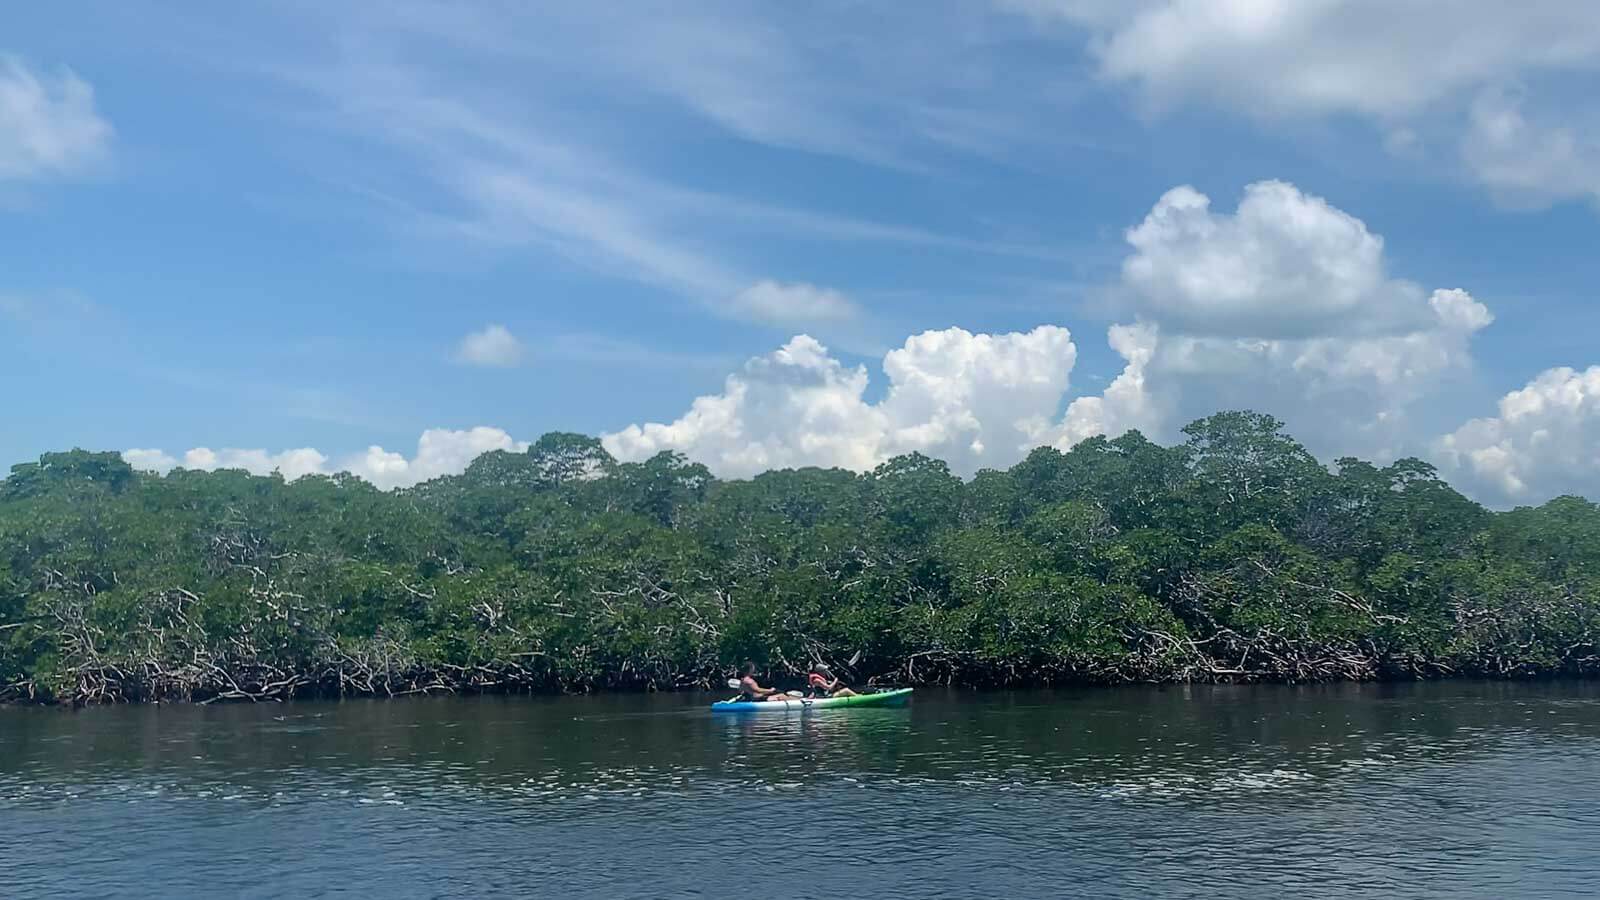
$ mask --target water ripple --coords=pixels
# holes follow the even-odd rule
[[[431,701],[192,709],[0,710],[0,884],[10,896],[322,896],[345,886],[388,897],[535,893],[567,897],[822,896],[858,891],[869,877],[876,896],[1583,896],[1596,881],[1594,808],[1600,808],[1600,688],[1571,684],[1520,686],[1454,684],[1399,688],[1152,690],[1003,695],[920,694],[910,708],[793,716],[713,716],[691,697]]]

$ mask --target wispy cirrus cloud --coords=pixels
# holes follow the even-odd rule
[[[856,318],[860,313],[858,307],[840,292],[805,283],[781,283],[768,279],[752,285],[739,293],[735,300],[737,308],[746,316],[755,320],[782,325],[788,325],[830,321],[844,321]]]
[[[432,85],[426,69],[341,62],[325,70],[292,72],[292,80],[323,99],[336,114],[337,128],[352,130],[357,139],[401,155],[431,177],[425,195],[385,201],[388,213],[405,207],[424,217],[430,233],[445,233],[504,250],[535,246],[596,273],[655,286],[716,314],[745,319],[737,299],[740,292],[760,279],[728,261],[730,255],[684,235],[706,230],[708,215],[715,231],[719,209],[756,220],[767,212],[756,204],[683,190],[652,179],[594,149],[580,148],[544,137],[535,124],[540,111],[524,109],[499,98]],[[820,231],[826,224],[813,221],[808,224]]]
[[[842,40],[817,23],[731,5],[651,16],[649,3],[624,16],[565,6],[538,10],[402,1],[383,19],[321,10],[317,25],[333,38],[290,59],[266,56],[253,71],[314,100],[293,113],[361,146],[361,171],[386,158],[422,177],[382,183],[356,173],[351,179],[389,215],[410,215],[434,234],[447,233],[506,251],[536,247],[598,274],[654,286],[717,315],[750,320],[747,290],[765,282],[817,285],[818,291],[849,292],[800,262],[776,268],[752,242],[760,238],[837,243],[869,242],[1059,263],[1067,251],[1016,235],[956,234],[750,197],[668,174],[644,134],[709,123],[733,140],[925,173],[948,155],[1002,154],[1013,140],[1026,143],[1050,132],[1037,119],[1058,76],[1038,70],[1027,99],[1011,98],[1019,64],[993,52],[1026,31],[1006,16],[942,6],[915,21],[939,47],[874,44],[863,35]],[[838,303],[816,305],[817,320],[785,316],[784,324],[826,328],[843,321]],[[636,123],[627,134],[594,124],[608,119],[574,111],[620,103],[616,120]],[[908,26],[904,19],[867,16],[868,33],[896,33]],[[818,10],[825,19],[854,20],[862,10],[843,5]],[[469,75],[457,64],[465,57],[474,61]]]
[[[97,110],[92,86],[66,67],[52,73],[33,70],[18,57],[0,53],[0,181],[29,179],[76,174],[102,162],[108,154],[114,128]]]
[[[660,345],[649,345],[636,341],[607,334],[576,332],[557,335],[539,345],[538,353],[542,357],[634,370],[651,368],[690,369],[710,371],[723,371],[739,363],[739,358],[724,353],[676,350]]]
[[[528,67],[548,78],[545,89],[581,101],[620,94],[634,99],[636,113],[645,106],[706,122],[733,138],[765,146],[915,172],[938,171],[954,156],[1004,158],[1023,147],[1082,145],[1084,137],[1046,124],[1040,118],[1067,111],[1082,99],[1087,69],[1065,67],[1060,55],[1031,53],[1038,36],[1015,17],[979,4],[932,2],[919,5],[915,15],[848,2],[820,2],[801,8],[751,6],[722,0],[685,7],[646,0],[596,7],[569,4],[536,8],[409,2],[382,24],[391,37],[436,39],[497,61]]]
[[[1506,204],[1539,206],[1571,198],[1588,199],[1600,209],[1600,104],[1585,111],[1566,106],[1530,113],[1520,93],[1495,89],[1483,92],[1472,104],[1469,129],[1462,143],[1462,158],[1471,173]]]

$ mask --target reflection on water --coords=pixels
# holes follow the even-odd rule
[[[431,699],[257,706],[112,708],[81,711],[0,708],[0,896],[313,896],[342,887],[393,897],[507,893],[572,896],[827,896],[872,879],[877,896],[1134,896],[1232,893],[1243,896],[1585,895],[1600,872],[1590,851],[1600,831],[1600,684],[1460,684],[1152,688],[977,694],[919,691],[909,707],[713,716],[703,696]],[[771,865],[769,859],[803,854],[827,864]]]

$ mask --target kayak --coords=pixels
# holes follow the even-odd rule
[[[908,701],[913,688],[902,688],[853,696],[812,699],[787,697],[782,699],[756,702],[735,700],[719,701],[711,704],[712,711],[733,712],[797,712],[828,708],[898,705]]]

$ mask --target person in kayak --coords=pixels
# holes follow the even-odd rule
[[[819,662],[813,665],[808,676],[808,693],[815,698],[844,697],[857,696],[856,692],[847,687],[842,686],[841,681],[832,674],[830,668],[825,664]]]
[[[741,693],[738,699],[747,702],[788,701],[788,697],[776,688],[764,688],[755,679],[756,665],[751,661],[746,661],[741,669],[740,686]]]

